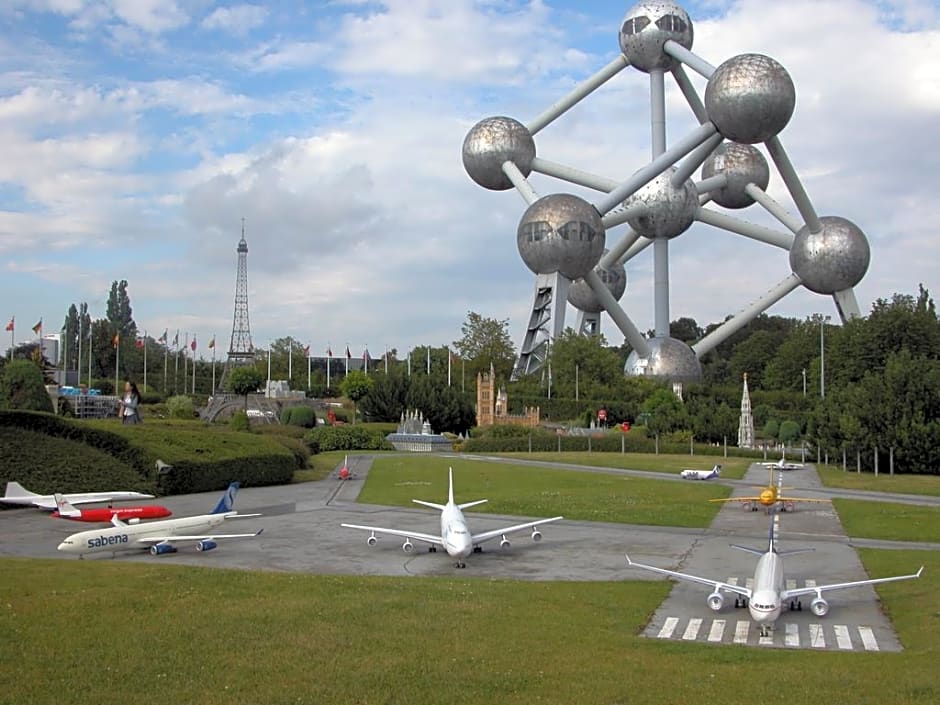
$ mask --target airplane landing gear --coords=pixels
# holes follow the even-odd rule
[[[766,637],[771,636],[772,630],[770,626],[766,625],[761,625],[759,635],[760,633],[760,637]]]
[[[789,607],[790,611],[802,611],[802,604],[800,600],[790,600]]]
[[[477,554],[482,553],[482,546],[477,545],[473,547],[473,553]]]
[[[430,553],[434,553],[437,552],[437,547],[433,545],[432,545],[428,548],[428,552]]]
[[[457,562],[455,566],[458,569],[462,569],[466,568],[466,563],[462,562]]]

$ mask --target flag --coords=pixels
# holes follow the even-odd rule
[[[166,328],[163,334],[163,335],[158,338],[157,342],[160,344],[166,344],[168,339],[168,331]]]
[[[351,359],[351,353],[347,344],[345,354],[347,359]]]
[[[208,345],[208,349],[213,349],[214,351],[216,344],[216,340],[214,335],[213,337],[209,344]]]
[[[328,357],[331,358],[332,358],[333,354],[330,346],[329,348],[329,345],[326,351]]]
[[[197,348],[197,342],[195,334],[190,344],[190,347],[193,352],[195,352]]]
[[[11,318],[9,322],[6,326],[6,331],[13,331],[15,326],[15,316]]]
[[[305,346],[303,350],[304,354],[305,357],[309,357],[310,346],[308,345],[306,346]]]
[[[372,359],[369,352],[367,348],[363,351],[362,357],[364,361],[368,361]]]
[[[112,339],[112,346],[116,349],[118,348],[120,341],[120,336],[119,334],[115,334]]]
[[[178,347],[178,330],[172,342],[172,344],[174,348]]]
[[[145,342],[142,336],[137,336],[135,343],[135,347],[139,349],[144,348]]]
[[[40,320],[32,327],[32,331],[36,334],[40,334],[42,329],[43,323],[42,318],[40,318]]]

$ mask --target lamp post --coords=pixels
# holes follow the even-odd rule
[[[830,315],[814,314],[811,318],[813,321],[819,323],[820,327],[820,397],[825,400],[825,369],[824,334],[825,326],[831,319]]]
[[[803,395],[805,398],[807,391],[806,368],[805,369],[805,366],[802,370]]]

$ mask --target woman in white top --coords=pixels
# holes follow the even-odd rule
[[[141,417],[139,411],[140,395],[135,383],[127,381],[125,385],[124,395],[120,404],[119,413],[123,424],[137,424],[141,422]]]

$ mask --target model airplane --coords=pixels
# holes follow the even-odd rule
[[[428,543],[430,552],[436,552],[438,546],[443,547],[449,555],[457,560],[456,568],[464,568],[466,564],[462,561],[473,552],[481,552],[483,543],[501,536],[500,547],[507,548],[511,545],[506,535],[532,528],[532,541],[541,541],[541,534],[536,527],[543,524],[560,520],[561,516],[539,520],[474,534],[470,532],[462,510],[486,502],[486,499],[459,504],[454,502],[453,474],[451,467],[449,471],[449,487],[447,504],[443,505],[416,499],[412,501],[441,511],[440,522],[440,534],[436,535],[393,529],[341,523],[342,527],[369,531],[368,544],[373,547],[378,541],[377,533],[406,538],[401,549],[410,554],[414,549],[412,539]]]
[[[801,469],[805,466],[801,463],[787,462],[784,455],[778,461],[772,462],[765,462],[760,464],[773,469],[785,471]]]
[[[700,480],[707,480],[720,477],[721,464],[716,464],[711,471],[692,469],[685,469],[681,471],[680,475],[683,479]]]
[[[778,481],[774,483],[774,466],[770,466],[771,480],[769,485],[760,489],[761,491],[756,496],[736,497],[708,500],[712,502],[734,502],[744,504],[746,509],[756,511],[762,506],[771,509],[778,507],[783,511],[792,511],[797,503],[830,503],[829,499],[821,499],[799,498],[784,495],[782,491],[790,489],[782,486],[782,476],[779,476]]]
[[[822,596],[823,592],[916,578],[921,576],[923,565],[915,574],[791,589],[786,589],[782,556],[811,551],[815,549],[799,549],[787,551],[778,551],[775,540],[775,520],[779,517],[775,515],[771,522],[769,543],[766,551],[732,544],[732,547],[760,556],[754,574],[752,588],[633,562],[627,554],[626,559],[629,566],[708,586],[714,591],[707,596],[707,604],[714,611],[722,610],[724,602],[724,592],[735,593],[735,607],[747,606],[752,619],[759,625],[761,636],[767,636],[784,608],[802,610],[801,596],[815,595],[809,605],[814,615],[821,617],[826,616],[830,605]]]
[[[85,554],[101,552],[115,553],[122,550],[149,549],[152,556],[176,552],[175,543],[194,542],[197,551],[208,551],[217,547],[217,541],[221,539],[247,538],[259,535],[262,530],[253,533],[231,534],[213,534],[207,533],[228,519],[254,517],[260,514],[239,514],[231,509],[240,483],[235,482],[230,485],[217,505],[210,514],[145,523],[125,522],[115,517],[111,519],[111,528],[79,532],[68,537],[59,544],[58,550],[68,553],[77,553],[81,559]]]
[[[56,493],[54,497],[56,502],[57,510],[52,512],[51,516],[75,521],[108,523],[115,517],[123,521],[135,522],[141,519],[157,519],[171,516],[171,511],[164,506],[152,505],[96,508],[78,509],[67,500],[64,495]]]
[[[28,491],[18,483],[13,481],[7,483],[4,497],[0,498],[2,502],[9,504],[33,506],[48,510],[55,510],[57,506],[54,495],[41,495]],[[72,493],[63,495],[72,505],[93,503],[151,499],[155,495],[129,491],[114,491],[110,492]]]

